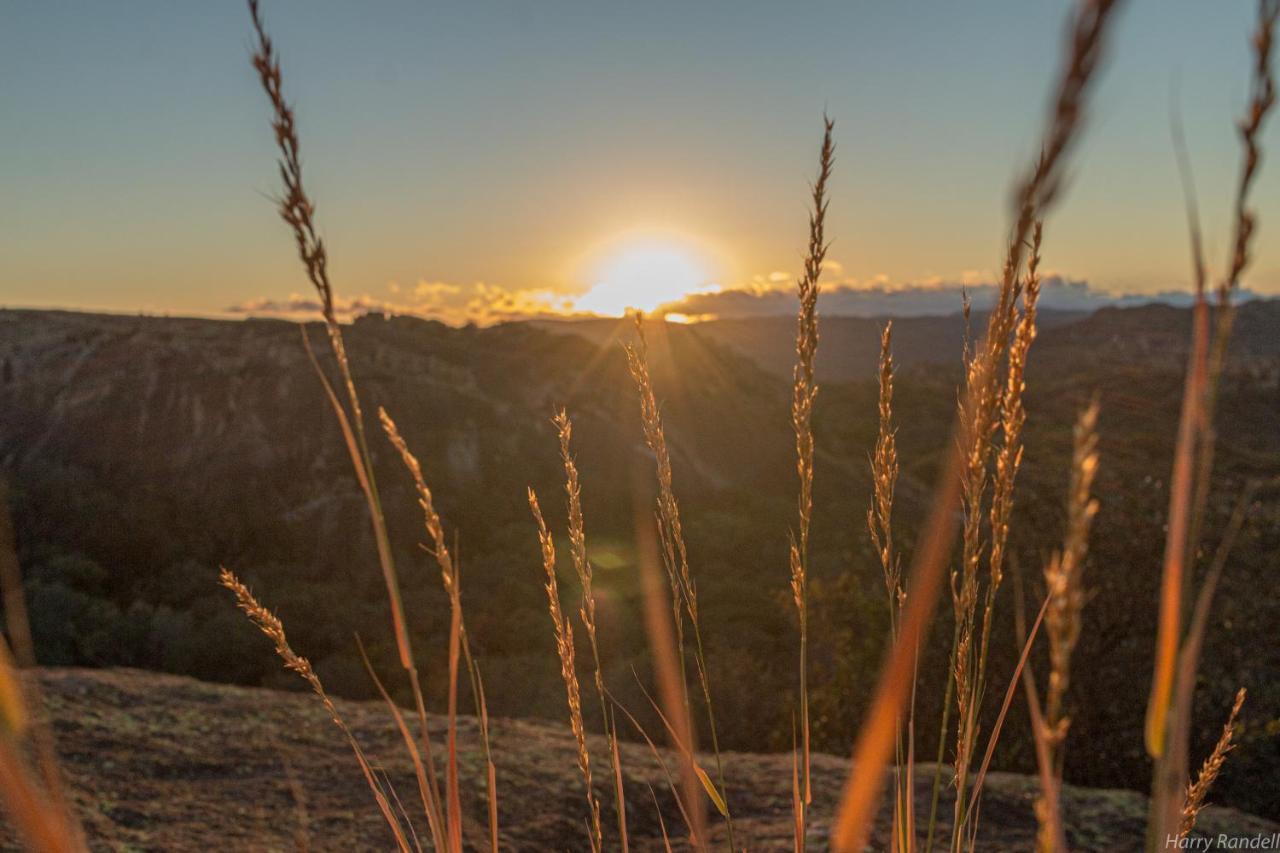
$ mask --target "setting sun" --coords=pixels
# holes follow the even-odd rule
[[[658,240],[629,244],[606,255],[595,271],[596,282],[586,294],[574,303],[578,311],[621,317],[629,308],[650,312],[692,293],[713,289],[707,270],[693,251],[673,242]]]

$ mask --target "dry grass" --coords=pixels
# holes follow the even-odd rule
[[[419,733],[416,740],[370,666],[370,673],[392,710],[416,769],[421,798],[434,850],[462,851],[463,827],[457,754],[458,679],[465,658],[488,764],[489,847],[498,849],[496,774],[489,749],[483,686],[467,642],[463,623],[459,572],[445,544],[443,529],[418,463],[385,411],[379,411],[384,430],[414,479],[427,530],[450,602],[448,714],[444,793],[442,798],[428,731],[424,697],[403,610],[396,567],[393,560],[367,438],[362,404],[352,373],[343,335],[334,310],[334,291],[328,272],[326,249],[314,221],[315,206],[303,183],[299,141],[293,112],[284,96],[279,62],[262,20],[257,0],[247,0],[256,40],[253,64],[273,111],[272,126],[279,153],[279,171],[284,191],[278,200],[278,212],[293,234],[306,275],[320,297],[322,317],[345,398],[340,398],[312,349],[304,328],[302,341],[341,429],[353,468],[367,504],[388,599],[401,666],[407,674],[415,705]],[[259,607],[248,614],[275,640],[274,630],[283,642],[283,630],[274,619],[258,621],[267,611]]]
[[[1099,507],[1091,492],[1098,465],[1096,402],[1076,423],[1064,544],[1043,569],[1048,595],[1023,646],[975,775],[974,764],[990,678],[987,668],[997,601],[1005,571],[1017,478],[1023,457],[1025,370],[1037,323],[1043,217],[1057,199],[1117,2],[1081,0],[1072,19],[1064,63],[1036,159],[1015,188],[1011,231],[996,299],[981,341],[966,344],[954,442],[905,580],[895,546],[892,520],[899,465],[893,420],[892,324],[884,328],[879,365],[878,432],[871,458],[873,492],[865,521],[884,577],[889,609],[890,648],[857,744],[830,841],[837,852],[865,850],[889,762],[894,760],[893,850],[914,851],[917,844],[913,778],[916,687],[919,657],[958,534],[960,558],[950,573],[954,633],[941,721],[942,745],[953,745],[956,791],[950,850],[974,848],[984,780],[1018,684],[1025,685],[1042,788],[1036,806],[1042,851],[1066,848],[1060,801],[1072,656],[1082,629],[1085,594],[1081,577],[1091,523]],[[1187,759],[1192,691],[1212,595],[1249,498],[1242,499],[1184,626],[1188,579],[1204,522],[1215,440],[1212,413],[1234,315],[1231,299],[1248,265],[1257,222],[1248,200],[1259,169],[1261,128],[1276,99],[1271,56],[1280,0],[1260,0],[1249,101],[1240,129],[1244,157],[1237,189],[1230,261],[1218,288],[1217,329],[1211,328],[1198,226],[1192,216],[1193,270],[1197,284],[1192,346],[1174,460],[1153,683],[1144,736],[1156,763],[1148,841],[1190,832],[1230,749],[1245,692],[1241,688],[1217,745],[1191,784]],[[303,330],[303,342],[335,416],[368,508],[399,656],[415,701],[417,735],[372,668],[368,669],[410,754],[433,849],[458,853],[464,848],[457,742],[459,677],[466,667],[488,766],[489,847],[498,850],[497,781],[489,744],[484,689],[463,621],[460,572],[420,464],[386,410],[377,411],[384,431],[413,480],[429,544],[449,600],[447,731],[443,789],[427,728],[425,706],[366,434],[364,414],[335,306],[326,248],[315,225],[315,204],[304,188],[295,116],[284,96],[279,62],[254,0],[248,0],[256,41],[253,64],[270,103],[282,185],[278,207],[319,301],[332,356],[326,371]],[[654,458],[657,489],[651,508],[637,500],[637,550],[646,621],[661,701],[652,703],[681,759],[680,780],[667,775],[695,848],[708,848],[704,795],[724,818],[728,847],[739,850],[723,769],[712,690],[662,414],[650,372],[643,320],[635,316],[636,341],[624,351],[637,390],[644,440]],[[808,659],[809,550],[813,495],[819,283],[827,248],[825,220],[834,153],[832,121],[825,119],[818,174],[813,185],[807,256],[797,287],[799,302],[791,407],[798,479],[797,522],[789,546],[790,587],[799,622],[798,703],[792,774],[795,849],[805,849],[811,801]],[[81,849],[84,844],[63,806],[56,774],[37,782],[18,746],[31,725],[8,648],[0,644],[0,791],[16,827],[35,850]],[[609,693],[600,656],[593,567],[588,556],[579,472],[572,452],[572,421],[562,409],[554,418],[565,479],[570,557],[582,592],[577,611],[592,654],[593,683],[609,745],[620,849],[627,850],[627,823],[615,712],[626,714],[662,762],[653,740]],[[532,488],[527,494],[538,531],[549,610],[588,809],[588,843],[594,852],[607,846],[588,745],[573,626],[561,607],[553,537]],[[345,737],[400,851],[422,847],[398,797],[376,774],[308,661],[290,647],[282,623],[225,567],[219,578],[251,621],[269,638],[285,666],[306,681]],[[691,658],[714,757],[715,780],[699,765],[687,660]],[[1048,637],[1049,677],[1042,700],[1027,662],[1041,626]],[[934,843],[940,771],[936,772],[925,849]]]
[[[1195,782],[1188,787],[1182,813],[1179,838],[1186,838],[1194,828],[1199,813],[1205,805],[1208,792],[1225,763],[1227,754],[1236,747],[1233,742],[1236,720],[1247,694],[1246,688],[1240,688],[1237,693],[1228,718],[1211,754],[1202,765]]]
[[[891,348],[892,338],[892,321],[888,321],[882,333],[880,355],[878,365],[878,434],[871,461],[873,492],[871,505],[867,513],[867,525],[870,537],[882,568],[888,599],[892,633],[896,636],[896,622],[907,593],[902,585],[900,560],[894,549],[892,530],[892,511],[899,470],[892,408],[894,367]]]
[[[892,320],[882,330],[878,372],[878,433],[871,459],[872,499],[866,518],[869,536],[881,566],[887,596],[890,642],[896,642],[901,611],[906,599],[906,591],[902,584],[900,560],[894,549],[892,527],[893,504],[899,470],[892,405],[893,395]],[[892,851],[910,851],[915,850],[914,745],[915,707],[914,690],[906,716],[907,740],[904,746],[902,720],[896,724],[895,749]]]
[[[610,740],[610,763],[614,787],[614,796],[620,847],[625,853],[629,848],[626,820],[625,794],[622,783],[622,773],[615,721],[608,702],[598,641],[596,614],[596,600],[593,588],[594,571],[587,554],[584,516],[582,510],[580,477],[572,451],[572,421],[565,410],[561,409],[553,419],[560,446],[561,459],[564,470],[569,535],[572,560],[581,589],[579,616],[588,638],[594,666],[593,678],[602,716],[602,729]]]
[[[1067,497],[1067,522],[1063,547],[1050,558],[1043,572],[1048,592],[1045,608],[1050,662],[1050,672],[1047,696],[1042,705],[1031,668],[1024,669],[1022,675],[1031,721],[1041,788],[1035,807],[1039,828],[1036,847],[1040,851],[1062,850],[1066,847],[1060,803],[1063,768],[1064,745],[1070,720],[1065,711],[1065,698],[1070,681],[1070,663],[1082,626],[1082,615],[1086,597],[1082,583],[1083,565],[1088,546],[1088,535],[1099,504],[1092,496],[1092,484],[1098,468],[1097,435],[1098,404],[1096,400],[1079,415],[1074,431],[1072,467]]]
[[[370,514],[391,608],[394,629],[402,666],[411,673],[414,669],[412,652],[405,623],[399,588],[369,456],[361,403],[351,372],[343,336],[334,311],[333,288],[328,275],[327,251],[314,222],[315,205],[303,186],[299,143],[293,112],[283,94],[281,69],[271,40],[264,28],[257,0],[247,0],[257,42],[252,61],[273,110],[272,126],[280,156],[278,163],[284,193],[277,200],[278,213],[293,233],[299,256],[308,277],[320,299],[322,315],[350,410],[346,412],[325,378],[326,389],[340,421],[356,473],[371,510]]]
[[[664,595],[657,526],[653,524],[646,501],[641,498],[643,491],[637,477],[634,525],[638,568],[643,596],[646,631],[653,660],[662,707],[666,709],[665,720],[671,744],[680,751],[681,761],[679,786],[675,783],[651,738],[624,706],[618,707],[649,746],[667,776],[668,784],[678,792],[677,802],[689,832],[694,849],[706,849],[707,841],[704,805],[700,793],[700,775],[694,757],[696,742],[687,697],[687,686],[679,659],[681,652],[673,619],[680,613]]]
[[[1115,6],[1114,2],[1081,2],[1072,21],[1065,66],[1054,98],[1039,157],[1015,191],[1014,222],[997,299],[984,341],[973,349],[957,429],[958,440],[948,460],[914,558],[908,585],[910,591],[900,624],[899,635],[886,662],[865,723],[855,746],[852,772],[838,813],[834,844],[837,850],[861,850],[866,844],[881,789],[881,775],[895,746],[897,725],[913,690],[915,663],[931,616],[955,533],[952,519],[956,508],[966,507],[965,544],[960,573],[952,582],[957,622],[952,671],[955,678],[958,715],[957,774],[968,772],[962,765],[973,754],[973,726],[981,685],[975,673],[973,615],[977,600],[981,492],[985,488],[987,455],[998,403],[1000,369],[1011,329],[1024,253],[1035,222],[1057,197],[1065,161],[1083,120],[1086,96],[1101,57],[1104,39]],[[934,820],[930,818],[927,844],[932,845]],[[957,796],[957,811],[964,809],[965,797]],[[957,826],[962,825],[963,813],[957,813]]]
[[[855,754],[859,771],[851,777],[837,821],[836,849],[857,849],[864,842],[890,750],[910,769],[913,753],[915,666],[955,531],[949,516],[961,507],[961,559],[951,578],[955,631],[942,731],[955,698],[956,803],[951,848],[957,851],[973,843],[981,784],[1018,677],[1016,673],[972,791],[969,780],[988,680],[987,667],[997,593],[1002,583],[1026,414],[1022,401],[1028,352],[1035,335],[1043,215],[1059,194],[1064,165],[1081,125],[1088,88],[1097,68],[1114,1],[1084,0],[1074,17],[1065,64],[1037,159],[1017,187],[1012,231],[997,299],[981,343],[965,347],[966,379],[959,406],[957,441],[906,584],[893,548],[891,515],[898,464],[892,428],[892,365],[889,328],[885,330],[881,363],[880,430],[872,459],[874,490],[867,524],[883,569],[889,599],[892,649]],[[670,620],[649,618],[656,653],[669,633],[664,659],[677,682],[664,685],[665,724],[698,780],[725,818],[731,848],[735,845],[699,618],[697,590],[691,575],[663,425],[649,370],[643,324],[636,316],[637,343],[625,351],[638,392],[645,442],[654,456],[658,487],[655,513],[658,553],[668,581]],[[798,286],[797,357],[791,406],[799,476],[798,525],[789,548],[792,592],[800,624],[799,689],[800,714],[795,775],[796,848],[803,849],[811,789],[808,770],[807,589],[814,453],[812,414],[816,396],[817,300],[825,250],[826,186],[832,163],[831,123],[827,120],[811,215],[809,250]],[[1079,568],[1094,507],[1087,495],[1096,461],[1092,408],[1079,425],[1068,534],[1063,550],[1045,570],[1051,593],[1042,611],[1050,639],[1051,672],[1042,729],[1055,785],[1060,783],[1061,745],[1069,720],[1063,709],[1071,656],[1080,628]],[[302,188],[293,117],[280,93],[278,68],[252,2],[260,49],[254,61],[273,104],[285,191],[280,214],[291,225],[309,276],[326,306],[323,313],[348,399],[344,407],[328,387],[378,526],[380,518],[357,397],[332,307],[325,252],[312,224],[312,205]],[[598,644],[591,566],[587,557],[578,472],[570,451],[571,423],[563,411],[555,418],[566,476],[571,554],[583,595],[578,612],[590,642],[604,727],[610,738],[615,781],[621,776]],[[1183,541],[1192,511],[1190,483],[1195,452],[1205,473],[1211,452],[1203,392],[1219,364],[1209,350],[1205,311],[1200,304],[1188,399],[1189,451],[1180,453],[1170,531]],[[1275,9],[1264,0],[1252,107],[1242,129],[1247,155],[1240,188],[1233,266],[1222,287],[1222,305],[1246,263],[1253,219],[1243,203],[1259,163],[1255,138],[1274,95],[1267,61]],[[591,815],[592,847],[603,845],[598,803],[593,794],[571,629],[559,606],[551,535],[530,492],[543,550],[549,601]],[[442,533],[415,462],[392,429],[387,429],[417,481],[430,535],[455,607],[450,714],[454,712],[458,643],[466,644]],[[716,762],[715,783],[697,766],[685,653],[692,657]],[[895,782],[895,846],[915,848],[910,775]],[[388,556],[383,564],[406,669],[412,665]],[[705,845],[697,803],[686,787],[683,804],[695,844]],[[620,840],[625,845],[626,822],[620,782],[616,782]],[[453,847],[456,804],[450,799],[448,843]],[[1161,657],[1155,697],[1166,668]],[[903,714],[908,720],[907,746],[903,744]],[[1022,650],[1025,663],[1035,631]],[[934,836],[931,812],[927,844]],[[1051,832],[1045,846],[1059,844]]]
[[[1097,435],[1098,406],[1096,402],[1082,412],[1074,430],[1074,446],[1071,479],[1068,494],[1067,530],[1062,550],[1051,558],[1044,571],[1050,604],[1046,619],[1050,662],[1050,673],[1044,711],[1051,745],[1056,751],[1063,741],[1070,722],[1064,711],[1064,699],[1069,683],[1070,661],[1081,631],[1081,618],[1086,595],[1082,584],[1083,562],[1087,552],[1089,531],[1100,504],[1091,495],[1092,484],[1098,468]]]
[[[460,806],[455,755],[456,746],[457,692],[459,653],[467,667],[480,726],[481,742],[487,765],[487,791],[489,806],[490,848],[495,851],[498,846],[496,772],[490,749],[487,712],[479,669],[472,655],[464,621],[461,599],[461,577],[447,544],[441,520],[435,508],[432,494],[425,481],[419,461],[409,449],[391,416],[380,406],[379,418],[388,439],[399,455],[413,481],[430,543],[426,548],[438,564],[443,585],[450,602],[450,670],[448,748],[450,759],[447,787],[450,811],[457,814],[457,824],[461,824]],[[439,798],[429,740],[424,734],[423,745],[430,786],[437,790],[433,800],[438,804]],[[433,808],[438,814],[438,805]]]
[[[833,122],[824,115],[824,131],[817,177],[812,186],[812,208],[809,219],[809,239],[803,274],[797,281],[799,307],[797,321],[796,345],[797,360],[794,370],[791,417],[795,437],[799,486],[797,528],[790,541],[789,556],[792,595],[797,611],[800,639],[799,657],[800,771],[802,790],[795,797],[795,819],[797,827],[797,850],[805,849],[806,813],[812,799],[810,772],[810,727],[808,669],[808,562],[814,468],[813,408],[818,391],[815,375],[815,363],[819,336],[817,306],[821,276],[828,245],[825,235],[825,223],[828,201],[826,189],[834,163]]]
[[[362,748],[337,710],[307,658],[296,653],[289,644],[282,623],[271,611],[259,603],[250,590],[229,570],[224,567],[220,573],[220,583],[234,594],[239,607],[262,633],[272,641],[275,650],[287,669],[294,672],[308,683],[348,742],[357,761],[400,850],[407,851],[416,848],[416,844],[412,846],[386,790],[375,774]]]
[[[80,830],[59,789],[53,787],[30,766],[24,754],[33,726],[17,667],[6,641],[0,640],[0,800],[13,828],[28,850],[44,852],[59,853],[86,849]]]
[[[996,596],[1003,578],[1003,566],[1014,499],[1014,485],[1022,457],[1021,431],[1026,419],[1022,401],[1027,354],[1034,339],[1042,226],[1038,220],[1032,227],[1032,239],[1025,280],[1019,279],[1011,266],[1017,259],[1006,258],[1006,279],[1013,284],[1001,296],[989,319],[985,349],[972,355],[966,374],[966,391],[960,413],[966,457],[962,502],[964,514],[961,568],[952,572],[952,591],[957,627],[952,659],[956,704],[956,806],[953,826],[964,827],[968,776],[979,730],[979,719],[986,687],[986,671]],[[987,581],[983,585],[979,570],[984,556],[987,560]],[[983,540],[984,507],[988,527],[989,543]],[[1003,381],[991,365],[999,366],[1005,360]],[[1022,296],[1023,310],[1019,317],[1017,299]],[[1001,441],[997,452],[994,439],[998,431]],[[977,619],[981,589],[981,624]],[[986,495],[989,482],[991,493],[988,505]]]
[[[534,490],[530,488],[528,492],[529,505],[537,525],[544,569],[547,579],[545,587],[548,598],[549,610],[553,623],[562,679],[565,685],[571,727],[577,746],[578,769],[583,777],[589,812],[590,843],[593,851],[602,849],[602,839],[599,804],[594,793],[590,758],[583,720],[580,689],[576,668],[576,657],[572,626],[564,617],[561,606],[556,573],[556,553],[552,536],[545,522]]]
[[[690,573],[678,502],[673,491],[671,462],[660,411],[654,392],[648,362],[648,349],[641,314],[635,314],[636,343],[624,346],[628,366],[638,391],[642,426],[646,444],[654,456],[657,480],[656,517],[661,559],[668,577],[672,598],[672,617],[682,686],[687,683],[684,660],[685,642],[683,623],[686,615],[693,634],[692,651],[697,679],[702,694],[715,765],[716,777],[714,786],[702,772],[698,778],[724,819],[731,847],[735,847],[733,821],[723,769],[713,701],[699,619],[696,587]],[[690,720],[689,739],[685,748],[693,753],[695,742],[687,691],[683,689],[685,714]]]
[[[987,666],[998,591],[1002,585],[1026,416],[1023,401],[1027,355],[1035,337],[1043,216],[1058,196],[1068,153],[1078,136],[1115,1],[1082,0],[1073,19],[1064,66],[1037,159],[1016,187],[1012,230],[996,300],[982,340],[965,350],[965,382],[958,406],[956,440],[907,581],[903,579],[891,528],[898,464],[892,421],[893,374],[890,327],[884,331],[880,364],[879,431],[872,456],[873,496],[866,523],[886,581],[892,646],[854,755],[856,769],[844,793],[832,840],[837,851],[863,848],[891,752],[908,774],[895,776],[894,848],[912,851],[916,842],[910,769],[914,758],[914,692],[916,664],[956,532],[951,517],[960,508],[961,559],[950,575],[955,625],[942,727],[946,735],[953,698],[956,804],[950,849],[958,851],[974,845],[982,784],[1019,679],[1028,684],[1043,790],[1037,806],[1043,850],[1064,847],[1059,804],[1071,656],[1079,636],[1084,597],[1080,578],[1090,524],[1098,508],[1090,493],[1097,465],[1096,404],[1077,423],[1065,542],[1044,570],[1049,594],[1024,648],[976,777],[970,780],[988,681]],[[1261,0],[1250,105],[1240,127],[1245,154],[1238,190],[1231,264],[1220,286],[1218,332],[1211,336],[1199,246],[1193,350],[1175,460],[1154,685],[1147,727],[1148,746],[1158,759],[1152,828],[1169,825],[1169,783],[1184,780],[1190,685],[1199,648],[1196,630],[1180,645],[1184,567],[1198,540],[1213,453],[1212,406],[1233,314],[1229,299],[1247,265],[1256,221],[1246,202],[1260,163],[1258,135],[1275,96],[1269,59],[1278,3]],[[437,849],[461,849],[455,736],[458,669],[464,656],[480,703],[484,694],[462,624],[459,578],[419,465],[384,411],[383,426],[414,479],[435,557],[451,602],[449,737],[444,806],[439,795],[425,727],[425,714],[368,450],[360,402],[334,308],[326,251],[313,222],[314,205],[303,187],[294,117],[282,94],[279,66],[253,0],[249,1],[259,45],[253,61],[272,104],[284,192],[278,205],[317,293],[345,398],[340,399],[317,362],[316,368],[340,424],[370,510],[402,664],[410,676],[423,728],[420,785]],[[657,488],[651,545],[645,586],[650,632],[666,714],[654,703],[686,765],[681,804],[695,847],[707,845],[694,778],[724,817],[730,848],[736,848],[699,619],[697,588],[690,571],[668,447],[649,369],[643,323],[636,316],[636,341],[625,353],[638,393],[645,441],[655,460]],[[813,199],[808,251],[798,287],[797,352],[791,407],[799,483],[797,525],[789,547],[791,589],[799,620],[799,730],[793,779],[797,851],[804,848],[810,801],[808,681],[808,550],[813,509],[815,362],[818,340],[817,302],[825,248],[826,188],[833,162],[832,123],[827,119]],[[578,471],[571,452],[572,423],[562,410],[555,419],[566,480],[570,552],[582,593],[578,614],[589,640],[603,727],[609,738],[621,845],[626,848],[626,821],[615,726],[599,653],[592,568],[587,553]],[[528,497],[539,531],[548,600],[589,809],[590,847],[602,850],[604,841],[586,738],[572,627],[561,608],[552,538],[532,489]],[[308,663],[289,648],[280,625],[228,572],[223,579],[290,666],[333,708]],[[1185,785],[1184,824],[1188,830],[1228,750],[1242,691],[1218,745],[1194,785]],[[716,764],[715,783],[698,765],[685,655],[693,660]],[[1049,639],[1050,675],[1042,707],[1025,664],[1042,621]],[[351,739],[371,787],[402,848],[408,843],[394,811]],[[1201,632],[1212,590],[1208,584],[1196,607]],[[492,843],[496,849],[496,795],[490,762]],[[666,574],[670,602],[660,603],[659,560]],[[410,750],[417,751],[402,718],[398,718]],[[927,847],[933,844],[935,815],[930,813]]]

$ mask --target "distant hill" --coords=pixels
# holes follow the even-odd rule
[[[1040,349],[1057,348],[1132,358],[1175,360],[1185,355],[1189,329],[1189,310],[1159,303],[1131,307],[1102,309],[1095,311],[1039,310]],[[794,359],[795,320],[791,317],[773,316],[711,320],[690,325],[688,329],[750,358],[766,370],[789,380]],[[861,380],[875,376],[881,332],[889,319],[846,316],[822,316],[817,370],[821,381],[838,382]],[[962,314],[893,318],[894,362],[903,367],[921,364],[958,364],[965,335],[965,321]],[[1280,357],[1280,300],[1250,300],[1239,309],[1232,350],[1246,359]],[[577,334],[600,344],[618,335],[618,320],[595,320],[540,320],[532,323],[549,331]],[[989,315],[975,311],[971,318],[972,334],[981,336]]]
[[[795,318],[781,316],[711,320],[688,325],[688,331],[717,342],[751,359],[770,373],[789,379],[795,358]],[[845,316],[822,316],[817,370],[821,381],[849,381],[875,377],[881,333],[888,319]],[[965,332],[963,316],[958,313],[950,315],[894,318],[894,354],[898,365],[959,363]],[[613,335],[617,320],[550,320],[533,322],[547,330],[581,335],[598,343],[606,341]],[[1041,314],[1042,329],[1076,321],[1086,316],[1084,312],[1052,311]],[[975,313],[972,318],[973,329],[980,334],[988,316],[984,313]]]
[[[214,582],[220,564],[239,571],[280,615],[335,692],[360,699],[372,692],[351,637],[358,631],[382,671],[395,673],[395,654],[365,509],[335,424],[293,324],[0,310],[0,474],[8,478],[41,661],[48,665],[134,666],[252,685],[289,684],[267,648]],[[619,346],[595,343],[627,324],[562,325],[558,334],[534,323],[458,329],[420,319],[367,316],[345,332],[368,414],[385,404],[422,461],[450,536],[458,539],[468,620],[495,715],[560,718],[563,700],[525,488],[535,486],[556,533],[564,530],[563,483],[550,417],[559,403],[573,414],[591,554],[597,564],[607,675],[632,708],[648,707],[635,682],[650,672],[635,573],[634,525],[648,507],[652,463],[640,437],[637,402]],[[1085,574],[1091,594],[1076,663],[1067,779],[1095,786],[1144,789],[1150,781],[1140,730],[1152,648],[1158,569],[1189,322],[1186,309],[1151,306],[1052,319],[1031,351],[1026,446],[1010,545],[1012,559],[1035,596],[1042,559],[1060,543],[1072,421],[1095,393],[1102,399],[1099,512]],[[794,635],[787,595],[787,539],[795,514],[794,440],[788,418],[790,323],[770,320],[726,326],[650,324],[654,380],[663,409],[719,704],[754,710],[725,719],[723,737],[732,748],[754,751],[789,748]],[[874,349],[879,323],[825,318],[820,353],[859,353],[844,382],[828,365],[814,416],[818,450],[813,527],[815,742],[836,753],[847,749],[884,649],[883,583],[865,532],[867,457],[875,437]],[[1243,742],[1215,789],[1215,801],[1280,814],[1280,743],[1269,733],[1280,718],[1280,597],[1257,593],[1272,587],[1280,537],[1274,492],[1264,489],[1239,538],[1216,602],[1198,697],[1193,756],[1208,752],[1235,688],[1249,686]],[[1243,305],[1220,402],[1218,464],[1204,546],[1214,549],[1244,481],[1280,476],[1280,302]],[[895,417],[902,465],[894,533],[907,557],[950,437],[959,377],[959,323],[945,318],[898,323]],[[438,697],[448,610],[438,577],[417,545],[424,538],[411,484],[371,419],[371,442],[414,635],[425,651],[427,685]],[[935,720],[945,679],[950,608],[943,602],[922,667],[921,707]],[[1014,659],[1012,580],[1002,589],[992,672],[1008,672]],[[1032,762],[1023,715],[1014,714],[995,759],[1000,768],[1028,769]],[[918,748],[930,755],[936,732],[921,732]]]

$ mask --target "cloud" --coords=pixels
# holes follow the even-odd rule
[[[462,292],[462,288],[457,285],[441,281],[427,281],[423,280],[418,282],[413,291],[415,298],[426,301],[439,300]],[[393,282],[393,292],[399,292],[399,287]]]
[[[976,311],[991,307],[998,292],[998,283],[976,271],[965,271],[958,281],[935,279],[915,283],[892,285],[886,276],[878,275],[866,284],[850,281],[823,286],[818,309],[827,316],[892,316],[901,317],[943,315],[960,312],[964,293],[969,295]],[[795,314],[795,296],[791,289],[760,287],[758,275],[751,286],[708,294],[695,294],[665,306],[662,310],[702,319],[754,317]],[[1044,277],[1039,304],[1044,309],[1092,311],[1103,307],[1136,305],[1157,302],[1189,306],[1192,294],[1181,291],[1167,291],[1145,294],[1120,294],[1095,288],[1086,281],[1057,275]],[[1256,298],[1257,294],[1242,289],[1241,299]]]
[[[389,282],[387,288],[395,299],[381,299],[367,295],[335,298],[334,310],[342,321],[368,313],[417,316],[457,325],[467,324],[488,325],[509,320],[546,316],[562,317],[573,312],[573,299],[546,289],[509,289],[479,281],[465,285],[439,281],[421,280],[405,295],[406,288],[396,282]],[[295,293],[286,298],[256,298],[226,308],[228,313],[249,316],[294,319],[312,319],[319,316],[321,307],[317,297]]]
[[[514,320],[551,317],[561,318],[597,316],[576,307],[579,297],[544,288],[514,289],[479,281],[466,285],[423,279],[411,288],[392,282],[387,285],[391,300],[365,295],[336,299],[335,312],[343,320],[370,313],[417,316],[457,325],[485,325]],[[961,311],[963,294],[969,295],[975,310],[984,310],[992,305],[999,286],[988,273],[967,270],[954,280],[934,279],[895,285],[883,273],[865,281],[850,279],[824,285],[818,309],[826,316],[902,317],[947,315]],[[757,275],[736,288],[691,294],[661,307],[660,312],[695,320],[795,315],[794,279],[788,272],[776,271]],[[1183,290],[1141,294],[1122,294],[1096,288],[1086,281],[1052,273],[1043,279],[1039,306],[1044,309],[1091,311],[1104,307],[1162,303],[1183,306],[1191,304],[1191,294]],[[310,320],[319,316],[320,306],[315,296],[294,294],[282,299],[262,298],[249,300],[226,309],[230,314]],[[1259,293],[1241,288],[1240,299],[1259,298]]]
[[[294,319],[309,319],[320,316],[321,304],[317,297],[294,293],[282,299],[264,297],[247,300],[227,308],[228,313],[252,316],[273,316]],[[335,298],[334,309],[340,319],[362,314],[387,311],[393,304],[365,295],[352,298]]]

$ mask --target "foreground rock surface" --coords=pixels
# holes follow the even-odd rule
[[[122,669],[106,670],[42,670],[38,676],[72,794],[94,850],[291,850],[388,850],[394,846],[355,762],[322,707],[311,696],[203,683],[187,678]],[[502,844],[509,850],[586,850],[583,795],[569,730],[547,723],[499,718],[491,726],[498,775]],[[725,768],[741,844],[751,851],[791,850],[791,758],[787,755],[729,754]],[[1129,791],[1068,789],[1064,805],[1073,851],[1141,850],[1146,798]],[[678,850],[681,822],[662,770],[646,746],[622,746],[632,850],[663,850],[658,808]],[[1035,782],[1028,777],[995,772],[987,782],[978,850],[1023,851],[1033,848]],[[411,814],[417,798],[411,767],[386,708],[378,703],[338,701],[338,708],[374,762],[384,770]],[[468,843],[478,850],[485,845],[484,763],[473,718],[460,723],[460,763]],[[848,766],[844,758],[815,754],[811,848],[826,849],[829,821]],[[1198,831],[1208,835],[1253,836],[1280,833],[1280,825],[1233,810],[1211,807],[1202,812]],[[927,814],[931,769],[918,768],[917,810]],[[873,849],[887,849],[888,813],[882,813]],[[605,761],[604,743],[597,743],[594,754]],[[443,731],[443,720],[432,718],[433,730]],[[941,814],[951,813],[945,793]],[[608,833],[614,818],[602,815]],[[612,799],[602,787],[602,803]]]

